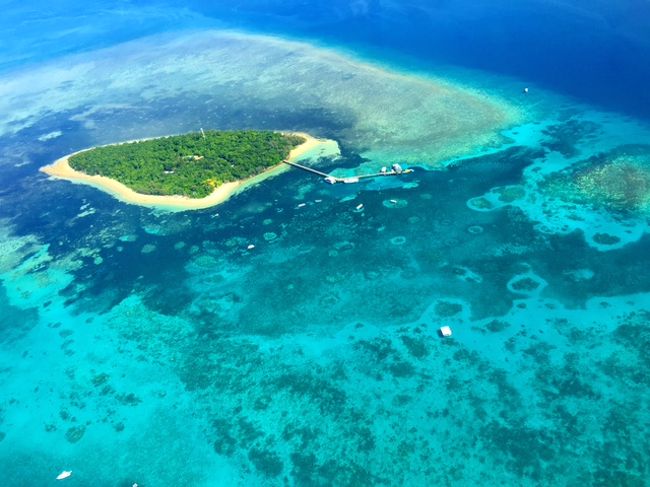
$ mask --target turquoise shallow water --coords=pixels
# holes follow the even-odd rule
[[[650,314],[648,194],[643,174],[650,171],[649,125],[540,91],[522,101],[520,91],[510,96],[535,116],[501,133],[500,142],[453,161],[442,171],[417,170],[406,177],[330,187],[302,172],[287,172],[206,211],[167,213],[125,205],[94,189],[46,179],[37,169],[64,153],[102,141],[177,132],[199,121],[205,126],[232,127],[242,122],[307,130],[342,141],[342,158],[318,161],[319,167],[346,173],[366,164],[360,154],[376,154],[358,143],[359,133],[386,134],[384,125],[360,128],[356,102],[326,102],[326,109],[305,103],[298,112],[269,91],[267,107],[242,99],[242,111],[226,106],[217,111],[199,95],[207,88],[235,101],[228,88],[197,77],[194,93],[151,84],[149,94],[130,95],[127,79],[118,104],[99,91],[86,93],[82,107],[57,100],[30,109],[14,106],[1,140],[3,173],[0,177],[0,462],[6,485],[49,485],[62,469],[74,470],[66,485],[470,485],[644,485],[649,473],[648,318]],[[618,182],[598,175],[599,198],[584,189],[592,169],[632,150],[639,171],[633,173],[621,199]],[[493,80],[496,92],[517,85],[513,80]],[[437,332],[440,325],[452,326],[454,337],[442,339]],[[412,152],[426,154],[428,141],[417,138]],[[465,84],[487,84],[466,74]]]

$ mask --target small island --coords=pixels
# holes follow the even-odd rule
[[[202,131],[200,132],[149,139],[97,147],[80,151],[62,158],[40,170],[54,177],[91,185],[108,192],[124,202],[174,210],[197,209],[213,206],[224,201],[233,194],[269,176],[288,168],[282,161],[294,160],[318,150],[318,155],[338,155],[338,146],[335,141],[316,139],[305,133],[286,133],[250,130],[228,131]]]

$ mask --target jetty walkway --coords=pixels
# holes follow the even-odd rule
[[[284,163],[297,168],[317,175],[324,178],[325,181],[330,184],[343,183],[349,184],[352,183],[356,183],[363,179],[373,178],[383,176],[394,176],[412,173],[413,169],[402,169],[399,164],[393,164],[389,171],[385,166],[380,172],[342,178],[333,176],[313,168],[294,162],[283,160]]]

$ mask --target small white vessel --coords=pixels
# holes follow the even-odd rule
[[[301,203],[297,205],[297,208],[301,208],[306,206],[306,203]]]
[[[391,198],[390,203],[395,204],[397,204],[397,200],[396,199],[392,199]]]
[[[356,210],[361,210],[364,206],[361,202],[360,204],[356,206]]]
[[[56,480],[63,480],[71,476],[72,475],[72,471],[68,471],[64,470],[56,477]]]
[[[440,334],[444,337],[448,337],[452,336],[452,331],[450,327],[448,326],[442,326],[439,330]]]
[[[255,248],[255,245],[251,244],[250,243],[247,247],[247,250],[251,250]]]

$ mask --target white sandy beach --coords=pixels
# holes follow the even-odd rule
[[[106,192],[121,201],[126,203],[172,211],[182,211],[208,208],[220,204],[233,195],[269,177],[290,169],[290,166],[283,163],[276,165],[257,175],[240,181],[230,182],[222,184],[206,197],[195,199],[183,196],[167,196],[139,194],[118,181],[102,176],[90,175],[74,170],[69,164],[69,158],[74,155],[92,149],[84,149],[56,160],[53,164],[42,167],[41,171],[57,179],[63,179],[76,183],[89,185]],[[291,151],[288,158],[291,161],[321,156],[334,156],[339,154],[338,144],[334,140],[316,138],[306,133],[300,132],[291,133],[306,138],[305,142]]]

